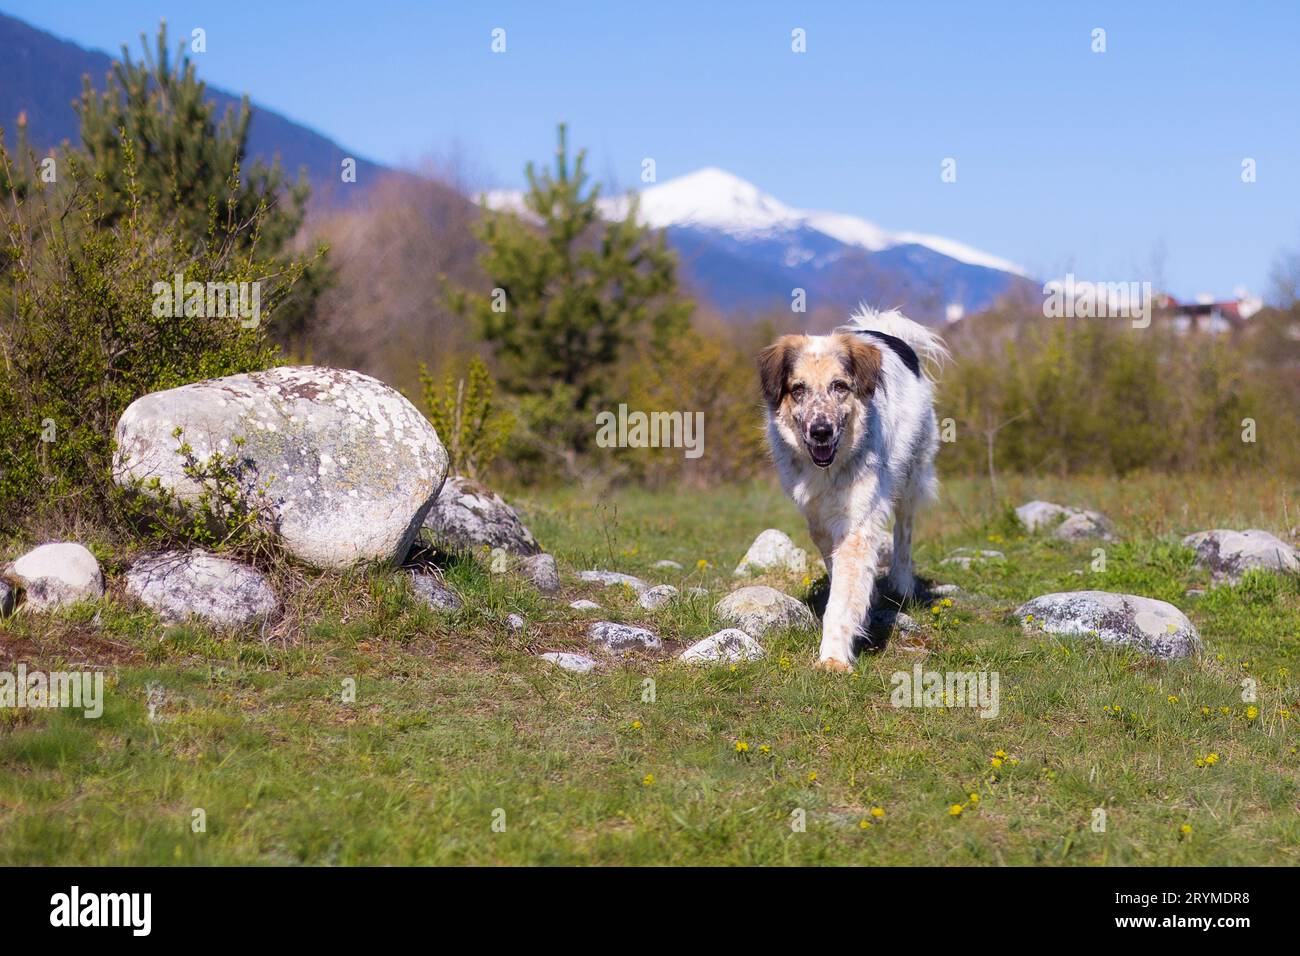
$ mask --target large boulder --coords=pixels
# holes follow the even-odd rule
[[[714,612],[723,622],[738,628],[756,639],[769,631],[789,627],[816,628],[816,620],[809,608],[794,598],[770,587],[757,585],[744,587],[730,593],[715,605]]]
[[[286,550],[301,561],[319,567],[343,567],[363,561],[400,561],[405,557],[445,478],[448,457],[433,427],[400,393],[380,381],[355,371],[303,366],[230,376],[145,395],[129,405],[117,424],[114,478],[120,484],[154,496],[153,478],[181,504],[193,503],[209,488],[195,478],[178,449],[177,428],[192,451],[192,462],[201,466],[216,456],[233,460],[242,495],[249,505],[262,508]]]
[[[99,600],[104,592],[104,581],[98,562],[89,550],[76,542],[59,542],[41,545],[17,559],[4,569],[4,577],[24,590],[26,605],[34,610],[44,610],[85,601]]]
[[[474,480],[460,476],[449,477],[424,523],[436,540],[461,548],[502,548],[509,552],[525,556],[539,554],[541,548],[515,512],[501,497]]]
[[[1192,534],[1183,539],[1183,545],[1196,551],[1198,565],[1210,571],[1217,580],[1236,582],[1247,570],[1258,569],[1295,573],[1300,571],[1300,554],[1290,545],[1268,532],[1257,529],[1241,531],[1217,529]]]
[[[1095,636],[1104,643],[1130,647],[1159,658],[1180,658],[1189,656],[1201,647],[1201,640],[1195,627],[1179,609],[1166,602],[1141,596],[1099,591],[1076,591],[1046,594],[1035,598],[1017,609],[1016,613],[1024,629],[1064,636]]]
[[[261,574],[246,565],[199,550],[166,552],[142,557],[133,563],[126,575],[126,590],[170,623],[194,617],[222,626],[244,626],[277,613],[280,605],[274,590]]]

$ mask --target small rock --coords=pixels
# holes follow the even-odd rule
[[[626,586],[630,587],[639,594],[651,587],[648,583],[637,577],[623,573],[597,570],[580,571],[578,576],[580,580],[600,584],[607,587],[618,586]]]
[[[279,609],[280,603],[272,587],[260,573],[244,564],[199,550],[166,552],[142,557],[133,563],[126,576],[126,591],[157,612],[168,624],[195,617],[226,627],[244,626],[275,614]]]
[[[15,594],[13,588],[6,582],[0,580],[0,616],[7,616],[13,612],[15,604]]]
[[[1072,514],[1075,509],[1049,502],[1038,500],[1033,500],[1017,508],[1015,512],[1021,523],[1031,533],[1052,527]]]
[[[597,661],[584,655],[564,652],[548,652],[539,655],[541,659],[546,660],[566,670],[578,673],[587,673],[599,666]]]
[[[687,663],[732,662],[761,659],[765,654],[763,647],[748,634],[738,628],[726,628],[701,640],[685,650],[680,656],[680,660]]]
[[[524,559],[520,565],[520,571],[524,576],[541,594],[554,594],[560,590],[560,581],[556,561],[552,555],[545,553],[540,553]]]
[[[933,596],[943,597],[956,595],[962,593],[962,589],[957,584],[940,584],[932,587],[929,593]]]
[[[1053,528],[1054,537],[1064,540],[1079,540],[1093,538],[1114,540],[1113,527],[1110,521],[1101,513],[1039,500],[1035,500],[1016,508],[1017,517],[1030,533]]]
[[[520,633],[524,631],[526,625],[523,617],[516,613],[510,613],[506,619],[506,626],[511,632]]]
[[[649,610],[657,610],[672,601],[678,595],[678,589],[670,585],[659,585],[650,588],[641,593],[638,600],[640,606]]]
[[[589,611],[600,610],[601,606],[597,603],[586,599],[580,599],[570,602],[569,606],[574,610]]]
[[[691,597],[707,597],[711,594],[708,589],[700,586],[694,586],[687,589],[687,595]]]
[[[674,570],[684,570],[683,565],[675,561],[666,559],[655,562],[656,563],[652,566],[657,569]]]
[[[1257,529],[1241,531],[1218,529],[1192,534],[1183,539],[1183,545],[1196,551],[1198,566],[1210,570],[1216,581],[1237,582],[1247,570],[1256,569],[1294,573],[1300,572],[1300,552],[1269,532]]]
[[[412,586],[416,593],[432,608],[436,610],[458,610],[464,605],[460,597],[437,577],[430,574],[415,573],[411,576]]]
[[[600,645],[610,652],[619,653],[630,651],[656,651],[662,649],[662,641],[657,635],[647,629],[606,621],[592,623],[588,630],[588,637],[591,643]]]
[[[518,515],[500,496],[476,481],[462,476],[452,476],[447,479],[424,523],[435,539],[463,548],[500,548],[519,555],[536,555],[542,550],[531,533],[523,524]]]
[[[801,574],[808,573],[808,556],[806,551],[796,546],[789,536],[777,529],[767,529],[759,534],[733,573],[738,576],[761,573],[771,570],[778,570]]]
[[[41,545],[12,562],[5,570],[5,575],[24,590],[26,604],[36,611],[84,601],[98,600],[104,594],[104,582],[98,562],[90,551],[80,544],[72,542],[62,542]]]
[[[1199,634],[1188,618],[1172,604],[1147,597],[1099,591],[1076,591],[1055,593],[1039,596],[1017,609],[1016,614],[1025,629],[1065,636],[1083,636],[1095,634],[1103,643],[1128,646],[1159,658],[1180,658],[1189,656],[1202,646]]]
[[[940,561],[940,565],[956,565],[967,569],[973,564],[980,564],[998,561],[1005,561],[1005,556],[1003,552],[995,550],[979,550],[967,548],[958,548],[948,557]]]
[[[808,607],[794,598],[770,587],[762,586],[747,586],[731,592],[715,605],[714,612],[724,622],[735,626],[755,637],[760,637],[770,630],[789,627],[817,628],[816,619]]]
[[[1074,541],[1075,540],[1100,539],[1110,541],[1116,540],[1112,525],[1104,515],[1094,511],[1078,511],[1068,517],[1056,527],[1053,534],[1057,539]]]

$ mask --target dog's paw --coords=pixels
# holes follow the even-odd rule
[[[832,658],[827,658],[819,660],[815,666],[818,670],[835,673],[851,673],[853,669],[852,665],[846,662]]]

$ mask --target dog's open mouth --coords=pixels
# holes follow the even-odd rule
[[[835,456],[838,444],[838,437],[835,441],[824,443],[817,443],[810,441],[806,441],[806,446],[813,462],[819,467],[825,468],[830,466]]]

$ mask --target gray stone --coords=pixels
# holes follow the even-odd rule
[[[940,565],[954,565],[967,568],[974,564],[1005,561],[1005,556],[1003,552],[995,550],[979,550],[967,548],[958,548],[949,556],[940,561]]]
[[[1050,529],[1073,513],[1075,509],[1040,500],[1033,500],[1015,509],[1017,517],[1030,533]]]
[[[222,626],[244,626],[278,613],[280,603],[272,587],[260,573],[244,564],[199,550],[166,552],[142,557],[133,563],[126,575],[126,591],[155,611],[169,624],[194,617]]]
[[[1115,537],[1111,523],[1105,516],[1095,511],[1078,511],[1068,517],[1055,528],[1053,535],[1056,539],[1074,541],[1079,540],[1098,539],[1113,541]]]
[[[89,550],[76,542],[60,542],[41,545],[17,559],[5,568],[4,577],[24,590],[26,606],[34,610],[43,610],[101,598],[104,592],[104,581],[98,562]]]
[[[808,555],[806,551],[796,546],[789,536],[777,529],[767,529],[760,533],[750,547],[733,573],[739,577],[774,570],[802,574],[808,572]]]
[[[601,606],[595,602],[585,599],[579,599],[571,602],[569,606],[573,609],[583,611],[593,611],[600,610]]]
[[[16,596],[14,590],[7,582],[0,580],[0,616],[7,616],[13,612],[16,602]]]
[[[598,665],[597,661],[584,655],[564,652],[548,652],[539,655],[541,659],[546,660],[565,670],[580,673],[586,673],[595,669]]]
[[[630,651],[656,651],[662,649],[662,641],[656,634],[643,628],[606,621],[592,623],[588,629],[588,638],[591,643],[596,644],[613,653],[624,653]]]
[[[1051,529],[1054,536],[1062,540],[1081,540],[1095,538],[1114,540],[1113,527],[1109,519],[1099,512],[1072,507],[1039,500],[1035,500],[1018,507],[1016,513],[1021,522],[1030,533]]]
[[[1260,569],[1290,573],[1300,572],[1300,552],[1269,532],[1257,529],[1241,531],[1217,529],[1193,534],[1183,539],[1183,545],[1196,551],[1198,565],[1210,571],[1217,581],[1237,582],[1247,570]]]
[[[765,650],[753,637],[738,628],[726,628],[701,640],[685,650],[680,656],[680,660],[687,663],[701,663],[734,662],[759,659],[765,656]]]
[[[525,630],[526,624],[525,619],[520,615],[516,613],[512,613],[507,616],[506,622],[507,629],[514,633],[521,633]]]
[[[655,562],[656,563],[652,566],[657,569],[670,570],[684,570],[683,565],[675,561],[666,559]]]
[[[453,476],[448,479],[424,522],[436,541],[460,548],[500,548],[512,553],[526,556],[539,554],[541,548],[513,509],[498,495],[474,480],[460,476]]]
[[[306,366],[287,367],[199,382],[143,396],[130,404],[117,423],[114,481],[154,497],[160,493],[151,486],[153,479],[181,505],[193,504],[212,487],[186,471],[187,460],[178,452],[177,428],[198,464],[207,464],[214,455],[236,459],[237,479],[246,504],[263,512],[267,529],[276,533],[291,556],[317,567],[338,568],[365,561],[399,561],[404,559],[445,478],[447,455],[433,427],[400,393],[374,378],[349,370]]]
[[[930,595],[942,597],[956,595],[962,593],[962,589],[957,584],[940,584],[932,587],[929,591]]]
[[[428,606],[435,610],[446,611],[459,610],[463,605],[461,598],[441,580],[432,574],[414,573],[411,577],[412,587],[416,594],[422,598]]]
[[[650,588],[649,584],[640,578],[624,573],[596,570],[579,571],[579,579],[587,582],[600,584],[606,587],[626,586],[632,588],[638,594]]]
[[[637,600],[640,606],[649,610],[656,610],[671,602],[678,594],[678,589],[670,585],[657,585],[642,592]]]
[[[747,586],[732,592],[719,601],[714,608],[714,612],[723,622],[739,628],[754,637],[761,637],[769,631],[786,627],[817,628],[816,619],[808,607],[794,598],[770,587],[762,586]]]
[[[545,553],[540,553],[523,559],[520,565],[520,573],[542,594],[554,594],[560,590],[560,581],[558,573],[557,563],[552,555]]]
[[[1076,591],[1047,594],[1037,597],[1017,609],[1016,614],[1024,629],[1064,636],[1081,636],[1094,635],[1104,643],[1130,647],[1159,658],[1180,658],[1190,656],[1202,646],[1199,634],[1188,618],[1177,608],[1166,602],[1141,596],[1098,591]]]

